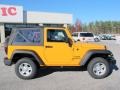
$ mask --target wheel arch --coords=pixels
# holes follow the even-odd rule
[[[110,56],[112,53],[108,50],[91,50],[87,52],[82,59],[80,65],[81,66],[87,65],[93,58],[98,57],[107,58],[109,54]]]
[[[24,57],[32,58],[32,59],[35,63],[40,65],[44,65],[44,63],[41,58],[41,57],[38,56],[34,51],[22,50],[15,50],[12,55],[11,57],[12,63],[15,63],[19,60],[17,59],[26,58]]]

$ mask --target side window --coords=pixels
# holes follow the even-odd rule
[[[41,42],[40,35],[40,30],[18,30],[16,36],[14,40],[14,43],[40,43]]]
[[[48,30],[47,33],[47,41],[50,42],[65,42],[67,37],[66,33],[62,30]]]

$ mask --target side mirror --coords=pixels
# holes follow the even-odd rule
[[[72,39],[68,38],[67,40],[67,44],[68,43],[70,47],[74,44],[73,43]]]

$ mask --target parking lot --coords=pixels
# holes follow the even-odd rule
[[[114,71],[113,72],[111,75],[104,79],[98,79],[98,80],[91,78],[87,71],[77,70],[50,70],[45,73],[43,70],[38,76],[38,78],[30,80],[23,80],[18,78],[15,74],[14,69],[14,65],[11,67],[5,66],[3,62],[3,55],[4,57],[3,49],[1,49],[0,52],[0,90],[114,90],[119,90],[120,88],[120,70]],[[108,46],[108,50],[109,49],[113,52],[114,56],[117,61],[117,65],[119,69],[120,67],[120,44],[116,44],[116,42],[114,41],[103,41],[99,43],[102,44],[104,44]]]

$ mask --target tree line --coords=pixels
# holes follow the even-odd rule
[[[87,24],[83,24],[78,20],[76,20],[75,24],[70,27],[72,33],[73,32],[91,32],[95,34],[120,34],[120,21],[99,21],[91,22]]]

